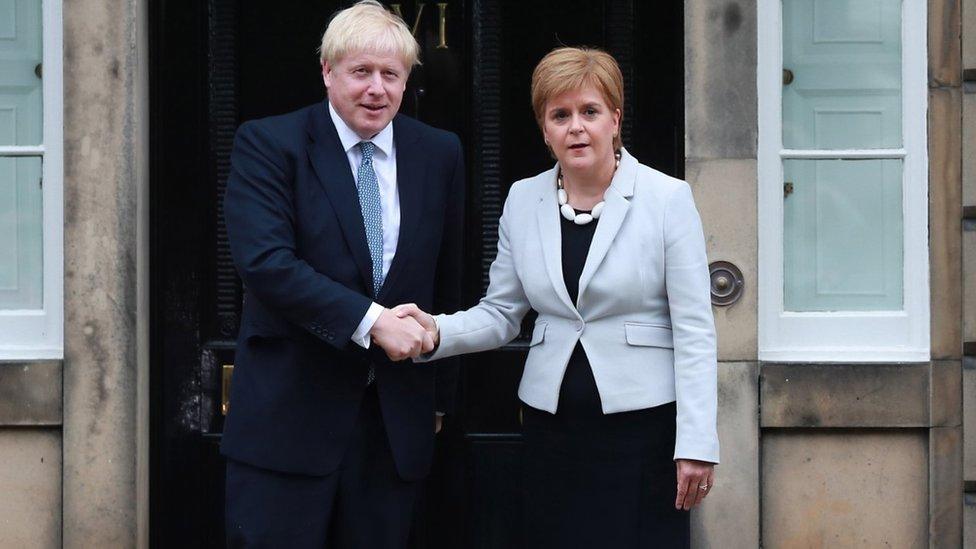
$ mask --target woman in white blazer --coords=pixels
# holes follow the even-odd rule
[[[397,308],[399,316],[411,315],[431,330],[438,348],[422,361],[498,348],[516,337],[523,317],[530,308],[538,312],[518,393],[524,404],[526,547],[680,547],[689,545],[688,511],[708,494],[720,453],[716,429],[716,350],[703,231],[688,185],[641,164],[622,147],[619,131],[623,108],[623,80],[616,62],[606,53],[594,49],[562,48],[550,52],[536,67],[532,81],[532,104],[547,145],[558,162],[552,169],[512,185],[500,221],[497,256],[490,269],[490,285],[484,298],[474,308],[433,319],[409,304]]]

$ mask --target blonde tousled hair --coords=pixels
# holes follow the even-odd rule
[[[544,126],[545,107],[548,100],[561,94],[588,86],[593,86],[603,97],[611,109],[619,109],[621,126],[623,121],[624,91],[623,78],[619,66],[612,56],[599,49],[584,47],[561,47],[551,51],[538,63],[533,72],[531,84],[531,100],[534,113],[540,128]],[[623,146],[619,131],[613,142],[614,150],[618,150]]]
[[[402,60],[409,71],[415,65],[419,64],[419,46],[408,27],[400,17],[389,11],[376,0],[361,0],[354,5],[335,14],[323,35],[319,49],[321,62],[333,65],[346,55],[352,53],[376,53],[393,54]]]

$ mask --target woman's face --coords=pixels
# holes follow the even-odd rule
[[[613,142],[615,134],[619,131],[620,111],[609,106],[600,92],[591,85],[580,89],[570,91],[549,99],[545,105],[543,131],[546,140],[564,170],[585,171],[598,168],[604,163],[613,158]]]

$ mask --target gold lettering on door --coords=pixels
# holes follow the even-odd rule
[[[438,44],[436,47],[439,49],[447,49],[448,47],[446,41],[446,12],[448,4],[446,3],[438,3],[439,19],[439,35],[440,39]]]
[[[419,3],[414,22],[411,32],[414,37],[416,37],[420,22],[421,18],[425,5],[425,3]],[[404,18],[402,13],[400,4],[392,4],[391,6],[393,9],[394,13],[402,19]]]
[[[446,38],[447,13],[448,3],[437,3],[438,11],[438,39],[437,49],[449,49]],[[417,35],[426,3],[420,2],[416,4],[417,8],[411,33],[415,38]],[[402,10],[402,5],[399,3],[390,4],[391,11],[401,18],[405,20]]]

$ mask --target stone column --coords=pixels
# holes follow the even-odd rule
[[[953,396],[951,412],[934,417],[929,434],[929,547],[962,547],[963,511],[962,476],[961,367],[963,335],[962,224],[963,205],[962,186],[962,76],[961,19],[962,5],[961,0],[928,0],[928,65],[929,111],[928,116],[929,170],[929,236],[931,303],[931,353],[933,361],[933,380],[937,371],[943,372],[943,393]],[[947,400],[933,395],[929,404],[934,410]]]
[[[757,291],[758,287],[757,178],[757,17],[755,0],[716,2],[709,0],[685,0],[685,131],[686,177],[693,190],[704,225],[709,261],[729,261],[743,272],[744,290],[742,298],[732,306],[714,308],[719,347],[719,434],[722,447],[722,463],[716,470],[716,487],[703,505],[692,513],[693,547],[758,547],[760,535],[759,496],[759,372],[757,360]]]
[[[147,247],[148,131],[147,22],[145,2],[138,0],[82,0],[64,3],[64,71],[65,329],[63,469],[63,547],[129,547],[146,545],[148,440],[146,335],[147,319]]]
[[[963,341],[967,342],[963,364],[963,404],[964,408],[963,427],[964,454],[963,471],[966,492],[964,496],[964,533],[963,546],[968,547],[976,546],[976,0],[963,0],[961,4],[962,68],[967,73],[962,88],[962,200],[965,219],[962,229],[963,293]]]

